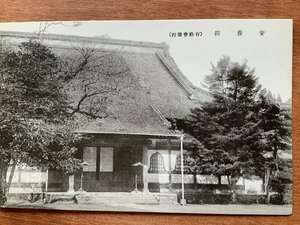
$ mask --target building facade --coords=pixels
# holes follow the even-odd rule
[[[155,43],[119,40],[107,38],[91,37],[83,37],[63,35],[48,34],[43,36],[41,40],[60,56],[75,54],[78,46],[97,50],[102,53],[113,53],[119,68],[125,68],[123,79],[135,80],[134,85],[124,88],[122,94],[110,96],[110,100],[106,108],[106,116],[92,120],[82,119],[81,125],[76,132],[83,135],[88,135],[92,137],[78,146],[78,158],[82,159],[84,163],[82,173],[69,177],[58,171],[37,171],[33,173],[26,173],[22,168],[13,175],[11,191],[18,192],[29,192],[39,187],[48,192],[66,192],[71,193],[82,189],[87,192],[143,192],[168,193],[176,191],[180,191],[184,188],[197,188],[203,185],[218,185],[217,177],[193,174],[185,168],[186,158],[185,153],[190,150],[190,143],[184,139],[184,135],[172,127],[172,119],[182,119],[189,114],[191,109],[198,107],[204,102],[211,99],[208,93],[193,85],[182,73],[170,55],[168,45],[164,43]],[[0,37],[7,40],[13,45],[17,45],[22,42],[31,39],[41,38],[32,33],[4,32],[0,31]],[[79,91],[73,91],[74,99],[81,95]],[[222,185],[228,185],[226,177],[222,177]],[[240,185],[245,186],[244,180]]]

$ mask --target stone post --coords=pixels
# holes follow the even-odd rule
[[[148,193],[149,192],[148,185],[148,167],[149,169],[148,160],[148,146],[144,145],[143,148],[143,160],[142,164],[144,165],[143,168],[143,188],[144,186],[143,191],[144,193]]]
[[[69,178],[69,187],[67,192],[70,193],[74,193],[75,191],[74,186],[75,182],[74,175],[70,175]]]

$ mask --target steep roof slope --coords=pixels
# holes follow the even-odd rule
[[[63,54],[68,51],[72,51],[74,44],[81,45],[117,52],[118,56],[122,58],[129,70],[125,75],[137,80],[137,84],[127,89],[122,95],[128,97],[112,96],[107,108],[107,117],[100,119],[88,120],[79,115],[78,119],[82,122],[79,131],[86,132],[109,132],[163,134],[173,133],[169,128],[169,124],[166,118],[182,118],[189,114],[191,109],[198,106],[199,103],[212,99],[206,92],[196,87],[185,77],[169,54],[168,47],[165,43],[156,43],[125,41],[121,40],[102,38],[84,37],[48,34],[43,37],[43,41],[55,51]],[[29,38],[36,38],[36,35],[31,33],[7,32],[0,31],[0,36],[8,39],[12,43],[17,44]]]

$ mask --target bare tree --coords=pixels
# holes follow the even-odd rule
[[[41,40],[45,39],[44,38],[44,36],[47,31],[51,26],[55,26],[60,25],[66,27],[77,27],[81,25],[81,22],[72,22],[72,24],[70,25],[66,24],[66,22],[62,22],[58,21],[59,22],[44,22],[39,24],[39,27],[36,33],[37,33],[37,37]]]
[[[108,117],[106,112],[107,106],[112,99],[112,96],[119,94],[126,88],[130,88],[136,85],[138,79],[131,74],[129,68],[120,53],[116,50],[106,50],[99,48],[84,47],[75,47],[71,49],[68,55],[64,55],[64,63],[62,66],[62,72],[67,73],[66,78],[65,92],[69,93],[69,109],[71,114],[82,114],[92,119]]]

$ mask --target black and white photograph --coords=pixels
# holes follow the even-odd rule
[[[292,37],[293,27],[291,19],[205,19],[199,20],[74,21],[22,22],[0,23],[0,207],[62,210],[212,214],[292,215]]]

